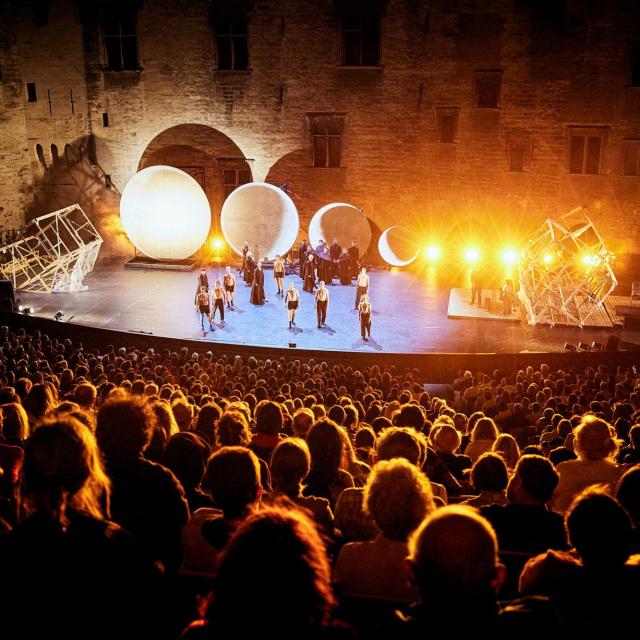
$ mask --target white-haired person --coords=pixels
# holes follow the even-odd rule
[[[471,432],[470,440],[464,452],[464,454],[470,457],[473,463],[484,453],[492,451],[493,446],[499,434],[499,430],[492,418],[484,416],[477,420]]]
[[[561,513],[566,511],[574,498],[586,488],[592,485],[603,484],[613,488],[622,473],[622,468],[617,465],[615,461],[618,450],[618,444],[613,427],[606,421],[593,415],[585,415],[575,430],[574,449],[578,457],[574,460],[568,460],[559,464],[557,468],[560,478],[553,500],[552,509]]]

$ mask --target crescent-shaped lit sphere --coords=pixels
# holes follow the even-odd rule
[[[298,235],[299,227],[299,217],[295,205],[289,196],[279,188],[268,183],[254,182],[237,187],[225,200],[221,213],[221,229],[226,241],[236,254],[241,255],[244,240],[248,241],[250,250],[256,258],[273,258],[277,255],[285,255],[292,247]]]
[[[174,167],[158,165],[148,167],[135,174],[127,183],[121,195],[120,214],[122,225],[130,241],[140,252],[154,259],[185,259],[194,254],[206,240],[211,225],[211,215],[209,203],[204,192],[195,179],[183,171]]]
[[[311,219],[309,226],[309,241],[314,248],[321,240],[325,240],[328,244],[332,244],[334,237],[337,241],[344,248],[351,246],[351,241],[355,240],[362,256],[366,252],[371,242],[371,230],[369,222],[361,210],[351,204],[343,203],[330,203],[320,208]]]
[[[378,249],[381,256],[390,266],[401,267],[407,266],[413,262],[417,257],[419,253],[419,247],[415,239],[415,235],[410,229],[400,226],[394,226],[385,230],[381,235],[378,241]]]

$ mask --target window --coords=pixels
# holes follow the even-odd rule
[[[640,86],[640,42],[638,42],[633,45],[631,55],[631,86]]]
[[[336,168],[341,166],[341,151],[342,135],[344,127],[345,114],[341,113],[313,113],[307,115],[312,140],[313,156],[313,166],[319,168]]]
[[[508,172],[524,172],[530,169],[532,164],[533,144],[531,135],[526,133],[514,132],[507,135],[507,148]]]
[[[437,108],[438,140],[441,143],[455,143],[457,128],[459,109],[455,108]]]
[[[606,128],[580,128],[576,127],[569,130],[569,173],[595,175],[600,173],[601,167],[601,159],[606,139]]]
[[[50,146],[52,161],[53,163],[57,163],[59,160],[59,154],[58,149],[56,144],[51,144],[51,148]]]
[[[502,71],[478,71],[476,74],[476,106],[479,108],[498,108],[500,103],[500,98],[502,78]]]
[[[46,169],[47,167],[46,161],[43,148],[41,144],[37,144],[35,148],[36,154],[37,157],[42,167]]]
[[[114,17],[109,17],[104,20],[104,32],[106,56],[106,68],[110,71],[139,70],[138,41],[135,14],[127,14]]]
[[[381,35],[381,19],[378,13],[343,13],[341,23],[342,47],[341,62],[343,66],[380,66]]]
[[[103,112],[102,115],[102,121],[103,127],[109,127],[109,117],[108,112]]]
[[[225,168],[223,171],[223,190],[225,199],[239,186],[248,183],[252,181],[250,170],[246,169],[232,168]]]
[[[622,174],[626,176],[640,176],[640,139],[626,139],[622,141]]]
[[[220,18],[214,20],[214,30],[217,53],[217,70],[248,70],[249,64],[248,25],[248,20],[244,18],[240,19]]]
[[[36,83],[34,82],[30,82],[26,84],[27,97],[27,101],[30,102],[36,102],[37,100]]]

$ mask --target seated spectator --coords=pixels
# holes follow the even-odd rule
[[[172,401],[171,408],[180,431],[191,431],[193,422],[193,408],[192,406],[185,397],[180,395]]]
[[[0,409],[2,416],[2,440],[5,444],[23,447],[30,433],[29,419],[22,405],[18,403],[9,403],[0,405]]]
[[[453,476],[461,483],[465,481],[465,473],[472,465],[470,456],[457,454],[461,443],[461,434],[456,428],[448,424],[441,424],[437,429],[434,438],[435,449],[438,456],[444,463]]]
[[[435,509],[428,479],[415,466],[402,458],[392,460],[379,462],[375,465],[364,489],[365,507],[380,530],[380,534],[372,541],[347,543],[340,552],[334,571],[334,581],[341,595],[352,597],[360,597],[409,602],[415,599],[418,594],[408,585],[402,562],[407,554],[407,541],[410,534],[431,511]]]
[[[184,640],[194,640],[233,637],[322,638],[331,623],[331,615],[335,602],[330,582],[330,568],[324,543],[310,519],[301,512],[274,508],[266,508],[248,517],[234,534],[220,559],[216,582],[216,590],[204,620],[192,624],[183,636]]]
[[[550,451],[548,457],[552,464],[557,467],[561,463],[569,460],[573,460],[577,459],[577,456],[573,450],[563,446],[560,446],[555,448]],[[537,455],[542,452],[535,452],[537,453],[532,453],[532,455]]]
[[[503,433],[497,436],[492,448],[492,452],[496,453],[502,457],[510,474],[513,472],[520,456],[520,451],[517,443],[515,439],[512,435]]]
[[[93,384],[87,382],[79,384],[75,387],[74,396],[75,401],[83,410],[92,412],[94,410],[97,397],[97,389]]]
[[[498,537],[500,550],[533,554],[544,552],[548,549],[565,549],[567,545],[563,519],[560,515],[549,510],[547,506],[551,500],[559,479],[558,474],[551,463],[545,457],[534,455],[524,455],[518,462],[507,489],[508,505],[495,504],[482,508],[481,512],[491,523]]]
[[[629,432],[629,436],[630,446],[623,450],[624,454],[622,461],[625,464],[635,464],[640,463],[640,424],[633,425]]]
[[[549,596],[557,607],[561,617],[581,627],[595,624],[599,628],[626,630],[635,622],[637,601],[637,595],[640,591],[640,566],[630,558],[632,543],[632,524],[628,515],[615,499],[592,486],[579,494],[569,506],[565,520],[568,538],[573,549],[567,552],[551,550],[530,560],[525,566],[520,578],[520,593]]]
[[[477,496],[466,500],[465,504],[479,508],[494,504],[503,505],[507,504],[506,490],[509,479],[507,468],[502,457],[494,453],[483,453],[472,467],[470,475],[472,487]]]
[[[309,408],[302,408],[297,410],[296,410],[293,416],[293,436],[300,438],[306,438],[308,432],[315,420],[314,412]]]
[[[376,435],[372,428],[362,423],[362,426],[359,427],[355,434],[354,443],[356,455],[360,461],[368,465],[372,464],[372,453],[374,452],[376,443]]]
[[[345,469],[352,476],[354,484],[359,487],[364,485],[371,470],[368,464],[358,459],[348,434],[345,428],[341,428],[340,433],[343,440],[343,457],[341,467]]]
[[[282,410],[279,404],[268,400],[262,400],[257,405],[255,411],[255,433],[249,446],[259,458],[263,460],[268,464],[274,449],[280,441],[280,433],[283,428],[283,419]]]
[[[564,512],[576,495],[589,486],[596,484],[606,484],[612,488],[620,477],[621,470],[614,461],[619,447],[613,436],[613,428],[605,421],[592,415],[588,415],[583,417],[575,432],[575,441],[574,446],[578,459],[560,463],[557,468],[560,478],[552,505],[553,509],[560,512]]]
[[[633,553],[636,554],[640,553],[640,465],[635,465],[625,471],[618,483],[616,489],[616,498],[627,512],[631,519],[633,524]]]
[[[22,497],[27,516],[14,530],[0,536],[2,627],[4,637],[31,638],[50,636],[62,638],[87,638],[87,628],[95,638],[118,637],[125,628],[138,636],[148,587],[143,585],[143,578],[151,575],[151,567],[142,561],[131,536],[117,525],[107,520],[110,488],[93,435],[82,424],[70,417],[45,421],[38,426],[26,445]]]
[[[342,466],[344,458],[344,441],[341,428],[334,422],[326,418],[315,423],[307,435],[307,442],[311,457],[311,468],[303,493],[307,496],[322,497],[328,499],[333,509],[338,498],[344,489],[354,486],[353,478]]]
[[[276,448],[272,456],[270,466],[274,491],[270,497],[275,498],[282,495],[309,512],[318,526],[325,532],[329,534],[333,532],[333,514],[328,500],[320,497],[302,495],[303,483],[310,470],[311,459],[308,447],[304,440],[297,438],[289,438],[282,441]]]
[[[218,422],[222,414],[222,410],[215,402],[209,402],[201,407],[197,417],[194,431],[198,435],[207,443],[211,446],[215,443],[215,435]]]
[[[495,441],[499,434],[498,428],[490,417],[481,417],[476,421],[471,434],[470,441],[463,453],[471,458],[472,463],[475,463],[478,458],[484,453],[491,451]]]
[[[420,604],[416,605],[410,618],[405,619],[405,630],[411,638],[428,637],[436,632],[445,632],[455,626],[456,634],[465,633],[475,634],[505,631],[507,637],[516,632],[549,631],[555,619],[546,601],[533,599],[498,603],[496,594],[505,577],[504,566],[498,562],[498,542],[489,522],[470,508],[456,505],[439,509],[428,516],[410,539],[407,567],[410,578],[420,592]]]
[[[113,519],[131,532],[136,540],[153,561],[161,561],[167,571],[176,571],[180,564],[181,552],[180,533],[189,516],[188,506],[182,486],[171,471],[160,465],[145,459],[142,454],[149,443],[155,422],[155,417],[147,400],[140,396],[132,396],[127,398],[115,398],[107,401],[99,408],[96,435],[112,485],[111,511]]]
[[[184,555],[183,570],[187,572],[214,575],[217,556],[225,546],[233,533],[259,502],[262,494],[258,459],[252,451],[243,447],[223,447],[214,453],[208,461],[205,474],[204,485],[214,502],[215,509],[201,508],[192,515],[183,531]]]

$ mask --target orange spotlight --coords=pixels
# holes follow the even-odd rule
[[[546,265],[550,265],[553,261],[553,257],[552,254],[547,253],[545,254],[544,254],[542,259],[544,264]]]
[[[223,248],[224,244],[224,242],[221,238],[215,237],[210,242],[211,248],[215,250],[219,250]]]
[[[423,253],[426,260],[433,262],[438,260],[441,256],[441,250],[439,246],[432,245],[425,248]]]
[[[502,261],[505,266],[510,267],[514,266],[517,262],[518,258],[518,253],[513,249],[509,248],[503,250],[501,256]]]
[[[480,257],[480,250],[476,247],[468,247],[464,252],[464,258],[466,262],[472,264],[478,261]]]

